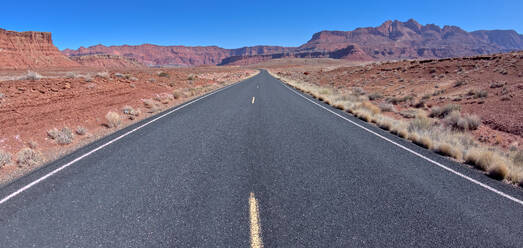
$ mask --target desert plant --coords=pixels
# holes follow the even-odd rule
[[[367,93],[360,87],[353,87],[352,89],[352,93],[355,95],[364,95]]]
[[[418,116],[409,122],[407,130],[410,132],[422,131],[430,129],[433,125],[433,121],[430,119],[426,117],[419,115]]]
[[[0,168],[7,164],[9,164],[11,161],[11,154],[3,150],[0,150]]]
[[[121,73],[115,73],[114,76],[118,78],[125,78],[125,75]]]
[[[495,161],[487,170],[487,175],[494,179],[501,180],[505,179],[509,173],[508,168],[505,163],[504,163],[501,161]]]
[[[31,80],[38,80],[43,78],[43,76],[36,72],[32,71],[28,71],[24,78],[24,79]]]
[[[164,77],[169,78],[169,74],[165,72],[158,72],[158,76],[160,77]]]
[[[392,104],[383,102],[378,105],[378,106],[382,112],[395,112],[394,106]]]
[[[455,159],[461,159],[461,155],[462,155],[458,149],[457,150],[455,146],[450,145],[446,143],[442,143],[437,145],[434,150],[437,153],[441,155],[451,157]]]
[[[112,128],[118,127],[121,123],[121,119],[119,114],[115,112],[111,111],[110,111],[106,114],[105,118],[107,122],[106,125],[107,127]]]
[[[67,127],[64,127],[60,130],[56,129],[58,128],[54,128],[52,129],[47,131],[48,136],[52,139],[55,140],[56,143],[60,145],[64,145],[72,143],[73,139],[73,134],[71,130]]]
[[[458,81],[454,83],[454,87],[459,87],[466,84],[466,82],[464,81]]]
[[[379,93],[375,92],[376,93],[372,93],[368,95],[369,99],[369,100],[374,101],[372,100],[377,100],[383,98],[383,95]]]
[[[448,104],[442,107],[433,107],[429,115],[431,117],[443,118],[447,116],[449,114],[454,111],[460,111],[461,107],[460,105],[454,104]]]
[[[453,128],[457,130],[465,131],[466,130],[475,130],[480,126],[481,122],[480,118],[478,116],[469,114],[461,115],[459,111],[453,111],[444,119],[445,123]]]
[[[104,72],[100,72],[96,73],[96,75],[94,76],[104,78],[109,78],[109,73],[105,71]]]
[[[85,127],[81,126],[77,126],[76,130],[76,134],[81,135],[85,135],[87,133],[87,129]]]
[[[40,164],[43,160],[41,154],[35,150],[30,148],[23,148],[17,153],[16,157],[17,157],[16,161],[19,166],[34,166]]]

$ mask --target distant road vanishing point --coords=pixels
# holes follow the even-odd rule
[[[410,143],[295,91],[263,71],[259,75],[201,97],[131,126],[85,147],[26,176],[0,189],[0,247],[521,247],[523,243],[523,190],[488,178],[475,171]]]

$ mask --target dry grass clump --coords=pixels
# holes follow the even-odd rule
[[[31,81],[38,80],[44,78],[43,76],[36,72],[32,71],[28,71],[26,75],[21,78],[27,80],[33,80]]]
[[[456,104],[447,104],[447,105],[440,107],[434,107],[432,108],[430,113],[429,116],[435,118],[435,117],[439,118],[443,118],[445,117],[452,112],[461,110],[461,106]]]
[[[438,144],[438,145],[434,147],[434,151],[439,154],[445,156],[451,157],[455,159],[460,160],[462,157],[462,153],[454,146],[452,146],[446,143],[441,143],[443,144]]]
[[[164,77],[169,78],[169,74],[165,72],[159,72],[156,74],[160,77]]]
[[[408,123],[408,130],[409,132],[413,132],[429,130],[433,125],[434,124],[432,120],[431,119],[421,115],[419,115]]]
[[[54,128],[52,129],[47,131],[47,135],[52,139],[55,140],[56,143],[60,145],[64,145],[72,143],[74,136],[73,138],[73,133],[71,129],[67,127],[64,127],[60,130],[56,129],[58,128]]]
[[[373,93],[372,93],[368,95],[369,100],[374,101],[372,100],[377,100],[383,98],[383,95],[377,92]]]
[[[106,114],[105,118],[107,122],[104,124],[109,128],[113,128],[118,127],[121,123],[121,118],[119,114],[115,112],[111,111],[110,111]]]
[[[157,94],[154,99],[155,100],[163,104],[167,104],[172,101],[174,100],[174,96],[172,94],[162,93],[161,94]]]
[[[7,164],[9,164],[11,161],[11,154],[3,150],[0,150],[0,168]]]
[[[141,112],[140,109],[136,109],[136,110],[132,107],[127,105],[122,108],[123,115],[124,114],[129,116],[129,119],[133,120],[138,116],[142,113]]]
[[[17,153],[16,157],[17,157],[16,161],[19,166],[34,166],[39,164],[44,161],[43,160],[41,154],[35,150],[34,150],[30,148],[23,148]]]
[[[505,178],[508,173],[503,173],[508,171],[508,169],[503,158],[494,152],[489,150],[478,148],[474,148],[466,153],[465,158],[465,162],[481,170],[489,172],[487,173],[495,178],[501,174],[505,176],[502,177]]]
[[[475,130],[481,125],[481,121],[479,117],[475,115],[467,114],[463,115],[459,112],[457,111],[453,111],[444,119],[445,123],[451,127],[457,130],[465,131],[468,130]]]
[[[85,127],[81,126],[77,126],[76,131],[75,130],[76,134],[81,135],[85,135],[87,133],[87,129]]]
[[[96,77],[105,78],[109,78],[110,74],[109,76],[109,72],[105,71],[103,72],[99,72],[95,74]]]
[[[506,179],[509,173],[508,166],[507,168],[506,164],[501,161],[497,161],[491,165],[490,166],[487,170],[487,175],[497,180],[501,180]]]
[[[426,134],[412,133],[410,135],[409,133],[408,139],[412,141],[415,144],[424,148],[428,149],[432,149],[433,145],[432,139],[427,135]]]
[[[149,113],[152,113],[160,111],[162,107],[160,103],[152,99],[142,99],[142,101],[144,105],[145,108],[147,108]]]
[[[395,109],[393,104],[382,102],[383,103],[379,103],[378,106],[382,112],[395,112]]]

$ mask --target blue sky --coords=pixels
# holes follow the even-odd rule
[[[470,0],[408,1],[326,1],[271,1],[201,1],[197,0],[187,1],[108,1],[30,1],[23,1],[5,1],[2,5],[0,17],[0,28],[18,31],[43,31],[52,32],[55,45],[61,49],[100,44],[111,45],[152,43],[162,45],[216,45],[227,48],[257,45],[299,46],[309,40],[313,33],[323,30],[352,30],[358,27],[377,26],[388,19],[405,21],[412,17],[422,24],[433,23],[439,25],[456,25],[468,31],[483,29],[513,29],[523,34],[523,0],[503,1]]]

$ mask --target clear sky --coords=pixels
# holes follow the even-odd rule
[[[309,40],[313,33],[323,30],[352,30],[358,27],[377,26],[388,19],[404,21],[413,18],[422,24],[456,25],[468,31],[483,29],[513,29],[523,34],[523,0],[496,1],[480,0],[451,0],[427,1],[423,0],[361,1],[331,1],[325,0],[303,1],[202,1],[198,0],[186,1],[159,1],[155,0],[141,1],[101,1],[97,0],[85,1],[54,1],[10,0],[2,2],[0,12],[0,28],[18,31],[43,31],[52,32],[55,45],[61,49],[100,44],[111,45],[152,43],[162,45],[216,45],[227,48],[257,45],[299,46]]]

